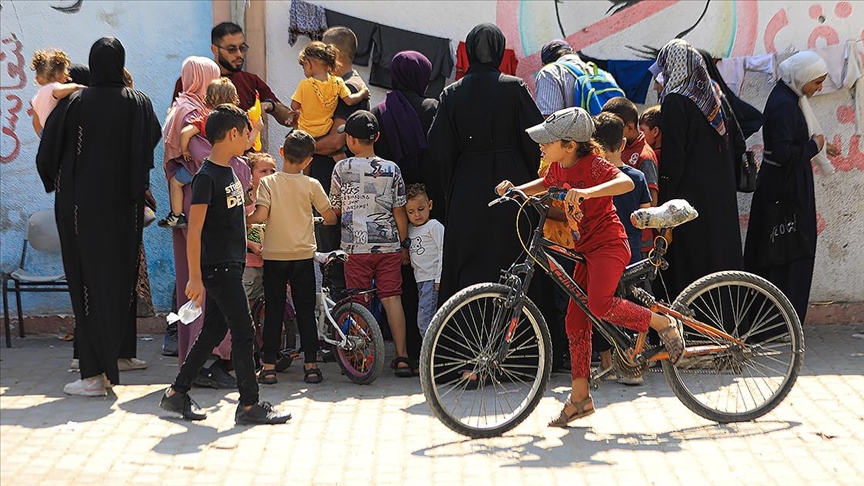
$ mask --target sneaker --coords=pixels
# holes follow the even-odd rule
[[[216,382],[217,388],[224,389],[236,389],[238,385],[237,383],[237,379],[227,371],[224,368],[220,362],[216,360],[208,369],[210,373],[210,377]]]
[[[102,375],[93,377],[84,379],[80,379],[65,385],[63,391],[67,394],[71,395],[92,396],[107,396],[107,391],[104,384]]]
[[[79,360],[75,358],[74,357],[71,361],[70,366],[68,371],[71,372],[79,372],[80,370]]]
[[[203,387],[208,388],[219,389],[219,384],[212,378],[210,370],[206,368],[201,368],[196,376],[193,381],[193,386],[198,387]]]
[[[176,323],[169,325],[165,336],[161,352],[161,355],[177,357],[178,355],[178,329]]]
[[[270,402],[262,401],[252,406],[249,410],[245,410],[243,404],[238,404],[235,414],[235,423],[252,425],[261,424],[282,424],[291,419],[291,413],[281,413],[274,408]]]
[[[199,411],[199,406],[189,397],[188,393],[175,392],[169,397],[167,393],[167,389],[160,400],[159,407],[163,410],[181,415],[183,419],[194,421],[202,420],[206,418],[206,414]]]
[[[184,228],[188,226],[187,220],[185,214],[181,213],[179,215],[175,215],[173,212],[169,212],[169,214],[164,218],[160,220],[157,224],[159,227],[168,228]]]
[[[118,367],[119,371],[123,371],[142,370],[147,368],[147,363],[143,360],[135,358],[119,358],[118,361]]]
[[[626,385],[631,386],[635,386],[643,384],[644,380],[641,375],[636,377],[632,377],[622,376],[617,379],[617,383]]]

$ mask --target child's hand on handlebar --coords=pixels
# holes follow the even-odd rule
[[[515,187],[512,182],[508,180],[504,180],[496,186],[495,190],[498,195],[501,196],[509,189]]]
[[[589,198],[589,193],[581,189],[574,189],[576,188],[568,190],[564,199],[568,203],[577,206],[579,206],[584,200]]]

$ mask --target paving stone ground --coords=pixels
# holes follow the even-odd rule
[[[546,428],[546,420],[558,411],[568,391],[569,375],[556,374],[537,410],[521,425],[503,437],[472,441],[450,431],[433,417],[425,403],[418,379],[399,379],[387,372],[371,386],[356,386],[340,375],[337,364],[323,364],[325,380],[321,385],[304,385],[299,365],[279,375],[280,384],[262,388],[261,397],[293,413],[294,418],[285,426],[235,426],[232,420],[238,397],[237,391],[193,389],[192,395],[210,415],[204,422],[191,423],[168,417],[157,408],[160,395],[176,374],[176,359],[159,355],[160,338],[139,341],[139,357],[148,361],[148,370],[121,373],[123,383],[107,398],[67,397],[61,387],[78,376],[67,371],[72,346],[47,336],[14,340],[13,349],[0,349],[0,485],[70,484],[241,485],[245,484],[378,485],[440,485],[709,484],[864,484],[864,341],[851,335],[864,332],[864,325],[805,327],[806,354],[801,376],[788,398],[770,414],[754,422],[724,425],[709,422],[688,411],[672,394],[662,374],[650,373],[642,387],[605,383],[594,394],[598,412],[566,430]]]

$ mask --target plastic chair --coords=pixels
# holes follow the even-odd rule
[[[64,274],[56,275],[46,275],[35,273],[25,268],[28,245],[36,251],[41,252],[59,253],[61,249],[60,241],[53,209],[36,211],[30,216],[25,233],[19,267],[11,272],[2,274],[2,287],[4,314],[4,322],[7,348],[11,348],[11,332],[8,301],[8,292],[15,292],[17,309],[19,332],[21,338],[25,337],[21,297],[21,293],[28,292],[69,292],[68,283]]]

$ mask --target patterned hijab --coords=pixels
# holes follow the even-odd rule
[[[673,93],[684,96],[692,100],[697,106],[711,125],[721,136],[726,134],[726,128],[722,111],[719,89],[710,77],[703,59],[699,52],[687,42],[681,39],[674,39],[665,45],[661,50],[658,56],[657,63],[662,72],[665,82],[660,98],[661,102],[668,94]]]

